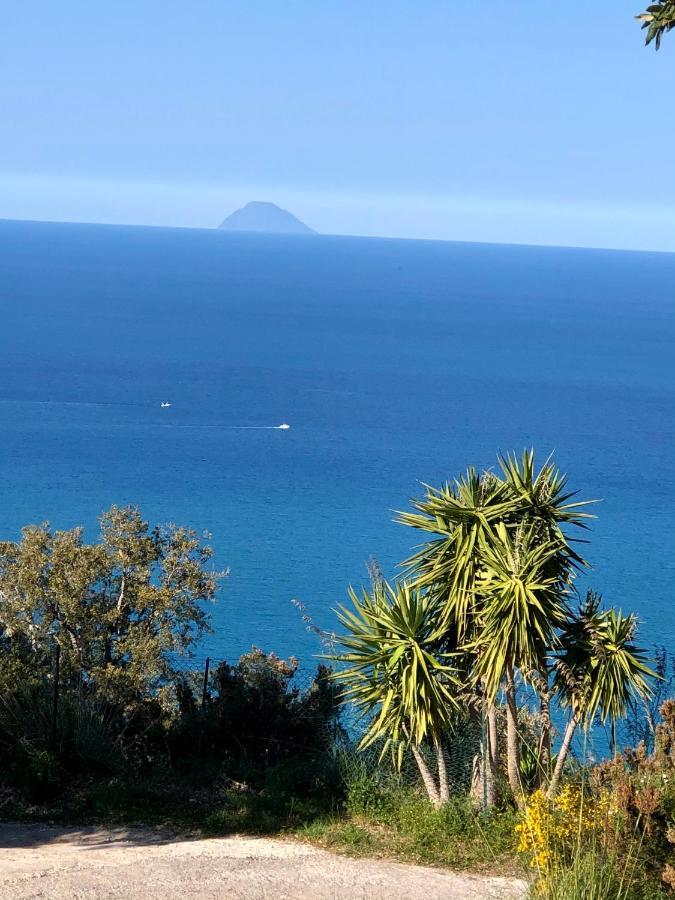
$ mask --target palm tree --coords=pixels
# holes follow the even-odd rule
[[[399,769],[407,746],[415,759],[430,800],[437,807],[449,799],[443,740],[451,728],[459,706],[457,697],[460,683],[439,640],[437,604],[428,593],[400,584],[393,588],[384,581],[359,596],[350,588],[351,609],[343,606],[338,609],[338,618],[348,633],[336,639],[345,651],[334,655],[331,660],[347,665],[333,674],[343,685],[342,700],[353,704],[361,716],[367,719],[367,726],[359,745],[360,750],[382,741],[381,758],[390,750]],[[437,754],[438,779],[434,778],[423,755],[423,745],[432,742]]]
[[[563,586],[551,561],[559,552],[558,541],[544,541],[535,521],[521,525],[512,533],[502,521],[485,540],[481,555],[483,567],[478,583],[484,602],[483,628],[476,644],[476,676],[482,678],[489,702],[494,702],[501,687],[505,683],[507,730],[507,760],[509,784],[515,797],[520,793],[520,741],[518,733],[515,681],[515,672],[540,672],[551,647],[556,645],[556,630],[564,626],[570,615]]]
[[[507,485],[493,473],[488,471],[479,475],[474,468],[469,468],[466,473],[453,482],[447,482],[439,490],[425,484],[426,494],[423,499],[411,501],[418,513],[398,512],[397,519],[400,523],[438,536],[427,542],[401,565],[417,587],[428,589],[441,603],[441,614],[445,623],[454,627],[459,643],[473,639],[480,619],[480,600],[475,589],[475,577],[480,568],[480,538],[497,522],[513,514],[516,504]]]
[[[396,518],[401,523],[436,536],[427,542],[402,565],[417,588],[427,590],[437,601],[440,618],[439,625],[446,650],[457,654],[457,665],[466,675],[466,681],[470,683],[476,654],[465,649],[475,644],[482,627],[483,599],[477,588],[477,578],[482,566],[480,553],[484,535],[490,532],[494,524],[513,514],[516,504],[507,485],[492,472],[479,473],[470,467],[465,474],[437,489],[425,484],[426,494],[422,499],[412,501],[417,513],[400,512]],[[486,782],[487,805],[492,806],[496,800],[495,779],[498,753],[495,703],[487,703],[483,697],[481,701],[487,721],[487,740],[483,740],[480,763]],[[485,695],[480,683],[477,687],[480,694]]]
[[[585,508],[595,501],[574,501],[575,493],[567,489],[567,476],[560,471],[549,457],[537,473],[535,466],[534,450],[524,451],[519,461],[514,454],[499,457],[499,463],[505,481],[509,486],[514,497],[518,498],[518,512],[508,525],[522,530],[526,526],[532,529],[531,543],[547,549],[547,560],[541,571],[559,596],[559,607],[566,607],[566,595],[570,593],[576,573],[589,565],[573,546],[581,541],[567,534],[565,527],[587,528],[587,520],[594,518]],[[539,696],[541,715],[541,731],[539,753],[540,777],[550,778],[551,738],[550,697],[551,691],[548,655],[540,655],[533,668],[522,667],[525,678],[534,688]],[[507,684],[507,711],[515,709],[513,678]],[[514,752],[519,754],[519,743],[512,734],[511,744]],[[514,728],[513,718],[510,713],[508,719]],[[518,768],[512,759],[512,772]]]
[[[429,590],[440,602],[442,619],[449,637],[458,643],[453,649],[470,653],[474,679],[486,696],[491,738],[489,756],[494,766],[496,755],[496,733],[494,707],[497,690],[505,681],[509,727],[509,767],[511,790],[518,792],[518,743],[515,718],[515,669],[519,667],[540,693],[542,709],[542,748],[546,757],[550,744],[548,651],[568,612],[565,599],[578,568],[586,565],[564,530],[569,525],[584,527],[590,514],[583,510],[587,503],[574,500],[563,475],[549,458],[537,473],[533,449],[516,455],[500,456],[501,477],[491,471],[480,475],[472,468],[461,478],[438,489],[426,486],[426,497],[412,502],[417,512],[398,514],[398,522],[438,536],[426,543],[404,564],[415,585]],[[550,621],[536,613],[536,604],[544,598]],[[540,631],[523,634],[535,621]],[[523,583],[528,583],[532,590],[523,592]]]
[[[554,688],[560,696],[562,703],[570,708],[570,715],[547,794],[552,798],[557,790],[575,731],[580,724],[587,731],[598,714],[603,724],[609,720],[614,723],[625,715],[633,698],[647,698],[653,692],[647,680],[656,676],[646,664],[644,651],[634,643],[637,627],[636,615],[626,615],[614,609],[600,610],[600,594],[589,591],[577,617],[568,623],[561,635],[562,650],[555,661]]]

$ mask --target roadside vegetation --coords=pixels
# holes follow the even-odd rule
[[[102,517],[99,541],[87,544],[80,529],[56,533],[46,525],[26,527],[19,541],[0,543],[0,813],[4,818],[53,819],[80,824],[95,822],[166,824],[209,833],[285,833],[351,854],[383,856],[457,868],[527,875],[536,897],[654,900],[675,890],[675,701],[668,699],[671,672],[664,652],[649,659],[638,643],[636,616],[604,604],[598,593],[577,590],[577,577],[588,569],[585,540],[593,506],[573,493],[551,459],[538,468],[532,451],[500,458],[494,471],[470,470],[438,488],[429,487],[398,520],[416,534],[416,549],[390,583],[373,564],[370,584],[338,607],[339,634],[322,637],[322,659],[314,674],[256,648],[235,662],[196,668],[194,650],[210,625],[208,610],[222,575],[213,569],[207,537],[177,526],[151,527],[135,508],[113,508]],[[602,763],[574,749],[587,741],[599,722],[613,735]],[[622,750],[616,737],[617,724],[632,737],[633,749]]]

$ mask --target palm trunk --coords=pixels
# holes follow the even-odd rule
[[[514,677],[512,665],[508,663],[506,671],[506,696],[507,706],[506,710],[507,724],[507,768],[509,784],[514,797],[518,802],[522,794],[520,776],[520,748],[518,730],[518,720]]]
[[[550,693],[547,674],[542,674],[542,683],[540,691],[541,735],[540,739],[539,756],[540,770],[538,780],[540,785],[549,781],[551,774],[551,724],[550,701]]]
[[[437,762],[438,772],[439,798],[441,805],[445,804],[449,802],[449,785],[445,752],[445,749],[440,741],[436,741]]]
[[[480,740],[478,753],[475,754],[472,763],[470,793],[472,804],[476,809],[484,809],[486,805],[486,801],[483,775],[486,756],[486,741],[484,715],[478,718],[475,708],[471,708],[470,713],[470,718],[472,723],[480,733]]]
[[[496,707],[494,703],[489,703],[487,710],[488,729],[487,738],[487,760],[486,783],[486,806],[488,809],[494,807],[497,801],[498,745],[498,739],[496,713]]]
[[[496,707],[494,703],[489,703],[487,712],[488,720],[489,759],[493,777],[496,777],[498,766],[498,739],[497,724]]]
[[[470,797],[473,808],[478,809],[484,809],[485,805],[483,795],[482,766],[481,753],[477,753],[474,757],[472,763],[472,768],[470,790]]]
[[[441,804],[440,794],[435,782],[432,774],[428,767],[426,762],[418,747],[412,744],[411,749],[416,762],[429,799],[432,804],[436,809],[440,808]]]
[[[552,799],[556,794],[561,778],[564,767],[570,748],[574,733],[578,723],[578,717],[575,712],[571,716],[566,728],[557,759],[556,764],[549,786],[547,793],[548,798]]]
[[[484,700],[481,721],[481,732],[480,749],[473,762],[470,793],[473,806],[484,811],[495,806],[497,798],[496,785],[497,738],[496,715],[494,704],[488,704]]]

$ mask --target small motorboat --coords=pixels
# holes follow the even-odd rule
[[[290,425],[286,423],[283,423],[276,427],[280,430],[288,430],[290,429]]]
[[[160,406],[162,407],[160,408],[167,408],[171,407],[171,403],[169,402],[161,402]]]

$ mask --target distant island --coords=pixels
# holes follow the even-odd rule
[[[315,234],[316,232],[297,218],[291,213],[270,202],[253,201],[236,210],[222,222],[219,228],[224,230],[294,234]]]

